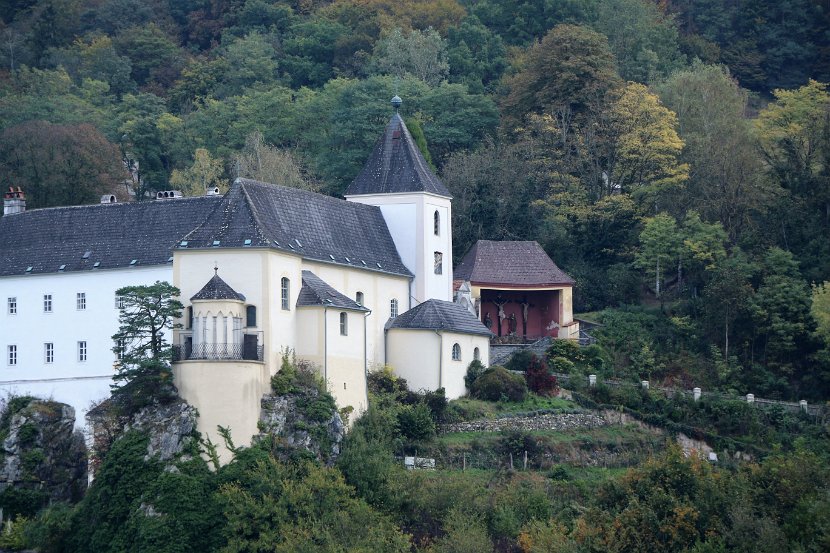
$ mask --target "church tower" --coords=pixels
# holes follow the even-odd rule
[[[395,111],[362,170],[345,192],[346,200],[379,207],[403,262],[415,276],[411,286],[409,307],[413,307],[429,299],[452,301],[452,265],[451,194],[429,167],[399,113],[401,99],[396,95],[391,101]]]

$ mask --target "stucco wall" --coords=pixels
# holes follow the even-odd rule
[[[364,293],[364,305],[372,311],[367,320],[368,333],[367,350],[370,365],[384,365],[385,355],[383,341],[384,327],[390,316],[390,303],[393,298],[398,300],[399,314],[408,309],[409,278],[376,272],[350,268],[329,264],[305,261],[303,265],[304,269],[309,270],[340,292],[352,299],[356,298],[357,291]]]
[[[281,351],[287,348],[292,349],[296,347],[295,320],[296,302],[301,286],[301,257],[263,249],[232,249],[217,248],[206,250],[176,250],[174,254],[174,282],[182,291],[183,302],[187,307],[190,298],[194,295],[212,278],[214,264],[219,267],[219,276],[237,292],[246,296],[245,304],[257,306],[257,326],[245,328],[246,332],[263,332],[266,364],[272,375],[279,369]],[[281,280],[285,276],[290,282],[290,298],[288,311],[281,308]]]
[[[387,332],[388,365],[392,367],[396,375],[406,379],[410,389],[415,390],[426,389],[433,390],[438,387],[438,365],[440,361],[440,336],[431,330],[410,330],[393,328]]]
[[[250,446],[252,437],[258,433],[257,424],[260,413],[260,400],[270,389],[270,376],[264,363],[246,361],[187,361],[174,364],[174,382],[179,391],[180,396],[199,411],[197,430],[217,445],[220,460],[223,464],[229,462],[232,456],[225,446],[224,441],[217,431],[217,425],[229,428],[235,445],[240,446]]]
[[[474,349],[478,346],[481,361],[485,366],[489,365],[489,338],[484,336],[426,330],[392,328],[388,331],[387,342],[390,353],[390,365],[398,376],[406,379],[411,390],[434,389],[444,386],[448,399],[455,399],[467,393],[464,381],[468,365],[474,358]],[[452,346],[457,342],[461,349],[461,358],[458,362],[452,359]]]
[[[415,276],[411,289],[412,307],[430,298],[452,301],[452,247],[451,224],[451,203],[450,199],[426,193],[403,193],[401,194],[381,194],[346,197],[350,201],[379,206],[401,257],[407,267]],[[434,274],[434,254],[437,250],[443,253],[443,268],[441,276]],[[441,217],[441,232],[435,237],[433,226],[434,213],[437,209]],[[408,310],[408,306],[402,306],[401,312]]]
[[[485,336],[444,332],[442,347],[442,373],[441,378],[448,399],[455,399],[467,393],[464,380],[467,368],[474,358],[474,349],[478,346],[481,361],[485,366],[489,366],[489,338]],[[452,359],[452,348],[455,343],[459,344],[461,351],[461,358],[457,361]]]
[[[122,286],[151,284],[158,280],[172,281],[172,265],[159,266],[44,274],[0,278],[0,384],[0,393],[31,394],[40,397],[49,397],[75,407],[77,427],[84,426],[84,417],[92,402],[108,397],[115,358],[111,337],[117,330],[118,311],[115,301],[115,291]],[[15,366],[8,365],[8,346],[12,344],[17,346],[18,360]],[[54,362],[45,363],[44,344],[48,342],[54,344]],[[87,361],[78,361],[78,341],[87,341]],[[17,315],[8,315],[7,297],[17,297]],[[78,292],[86,293],[86,310],[77,310],[76,301]],[[43,294],[52,295],[52,313],[44,313]]]

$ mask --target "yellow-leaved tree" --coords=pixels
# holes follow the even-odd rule
[[[608,160],[607,171],[603,178],[607,193],[630,193],[637,202],[652,209],[661,196],[676,190],[688,179],[689,167],[679,160],[684,143],[677,131],[677,118],[674,112],[662,105],[658,97],[641,84],[632,82],[627,84],[610,111],[610,134],[612,146]]]
[[[200,196],[205,194],[207,190],[218,187],[223,194],[227,189],[227,181],[223,178],[224,170],[222,159],[213,158],[206,149],[200,148],[194,152],[194,162],[190,167],[183,170],[174,170],[169,180],[171,187],[182,192],[184,196]]]

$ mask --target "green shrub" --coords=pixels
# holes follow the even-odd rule
[[[465,384],[468,390],[472,391],[475,381],[483,374],[486,369],[482,362],[479,360],[473,360],[468,366],[466,375],[465,376]]]
[[[552,357],[549,362],[548,365],[551,371],[562,374],[571,374],[575,372],[575,366],[573,362],[563,357]]]
[[[435,435],[436,429],[432,414],[428,406],[424,402],[416,405],[403,407],[398,414],[398,421],[400,431],[405,438],[409,440],[422,441],[430,439]]]
[[[572,362],[582,362],[584,359],[582,351],[579,345],[571,340],[553,340],[551,344],[546,351],[546,357],[550,359],[558,357],[566,359]]]
[[[524,349],[513,353],[505,365],[508,370],[517,371],[526,371],[532,361],[536,356],[530,349]]]
[[[523,401],[527,394],[527,384],[522,376],[512,374],[503,367],[497,366],[488,369],[474,381],[471,393],[475,398],[493,401],[498,401],[505,397],[508,401],[518,402]]]
[[[24,532],[31,523],[27,518],[18,516],[14,520],[10,519],[5,522],[0,533],[0,548],[6,550],[17,551],[25,549],[27,545]]]

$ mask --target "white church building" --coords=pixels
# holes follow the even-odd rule
[[[257,432],[260,398],[269,391],[270,377],[279,370],[282,351],[290,350],[319,367],[340,407],[351,406],[358,414],[367,408],[366,373],[388,363],[415,388],[445,388],[450,399],[464,394],[465,368],[474,358],[488,364],[490,332],[474,313],[453,300],[451,194],[429,168],[397,111],[391,118],[365,166],[346,191],[345,199],[239,178],[225,195],[118,203],[107,197],[95,205],[26,210],[24,192],[12,189],[4,195],[4,215],[0,220],[0,301],[4,302],[1,320],[0,390],[49,397],[72,404],[80,421],[93,402],[106,398],[117,361],[111,338],[117,329],[118,287],[168,281],[180,289],[185,310],[181,329],[173,331],[175,382],[181,396],[200,410],[199,427],[217,444],[216,425],[229,426],[237,443],[246,443]]]

